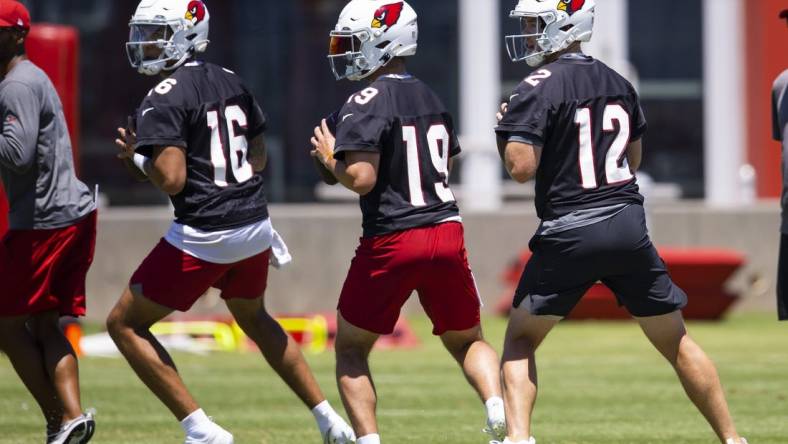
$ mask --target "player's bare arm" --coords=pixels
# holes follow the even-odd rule
[[[637,171],[641,165],[642,159],[642,139],[638,139],[640,140],[633,141],[628,144],[627,151],[627,160],[630,168],[633,173]]]
[[[154,147],[153,156],[150,168],[149,178],[155,186],[169,195],[174,196],[180,194],[185,186],[187,173],[186,172],[186,158],[183,148],[172,146]]]
[[[335,139],[324,118],[320,127],[316,127],[311,142],[314,149],[311,154],[319,160],[336,178],[342,185],[362,196],[368,194],[375,187],[380,158],[379,153],[357,152],[347,152],[345,161],[340,161],[334,158]]]
[[[520,142],[508,142],[505,147],[504,154],[504,161],[507,172],[517,183],[525,183],[531,180],[535,177],[541,158],[542,148]]]
[[[267,150],[264,139],[262,134],[249,141],[249,149],[248,160],[255,172],[260,172],[264,170],[267,164]]]

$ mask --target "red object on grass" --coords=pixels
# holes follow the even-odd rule
[[[667,247],[659,249],[659,253],[666,263],[673,281],[687,293],[689,302],[683,312],[685,318],[701,320],[719,320],[736,300],[737,296],[725,290],[724,284],[745,262],[745,256],[738,251],[716,248],[675,248]],[[596,283],[585,295],[569,316],[568,319],[630,319],[631,317],[625,309],[619,306],[613,293],[601,283]],[[525,265],[531,256],[530,251],[524,251],[517,260],[505,270],[502,277],[508,288],[495,307],[498,313],[504,315],[508,314],[519,278]]]

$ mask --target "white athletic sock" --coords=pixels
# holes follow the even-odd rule
[[[504,403],[503,398],[495,396],[488,399],[485,403],[486,410],[488,420],[505,420]]]
[[[359,438],[356,442],[356,444],[381,444],[380,438],[379,434],[375,433],[376,434],[369,434]]]
[[[336,416],[338,416],[327,400],[324,400],[312,409],[312,413],[318,425],[319,429],[322,434],[332,425]]]
[[[199,438],[208,434],[214,426],[214,424],[205,413],[202,409],[197,409],[181,421],[181,426],[186,434],[187,436]]]

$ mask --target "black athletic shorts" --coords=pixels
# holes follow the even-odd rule
[[[587,226],[544,236],[535,236],[529,244],[533,255],[525,267],[515,294],[514,307],[521,307],[536,315],[567,316],[592,285],[600,281],[610,288],[615,294],[619,304],[624,306],[635,317],[646,317],[668,314],[684,307],[687,302],[687,294],[672,282],[666,267],[648,237],[643,206],[633,204],[609,219]]]
[[[784,321],[788,321],[788,235],[782,234],[781,236],[778,269],[777,284],[777,307],[779,320]]]

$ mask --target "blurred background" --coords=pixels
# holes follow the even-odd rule
[[[345,0],[206,0],[211,12],[211,47],[204,58],[237,71],[252,88],[271,119],[269,137],[275,152],[269,173],[271,200],[281,202],[314,201],[317,179],[306,151],[311,127],[341,104],[355,87],[351,82],[335,82],[325,58],[329,33]],[[682,198],[704,198],[704,13],[702,0],[623,1],[599,0],[600,22],[606,22],[605,11],[625,12],[615,33],[621,47],[610,50],[630,65],[629,77],[639,79],[639,88],[650,125],[648,141],[649,153],[642,168],[658,182],[676,184]],[[112,142],[114,130],[137,107],[154,80],[138,75],[127,64],[124,45],[128,35],[127,22],[138,3],[134,0],[28,0],[34,21],[74,25],[80,31],[81,47],[80,71],[82,131],[80,156],[84,181],[100,183],[111,205],[153,204],[165,202],[164,197],[150,187],[132,187],[129,179],[116,168]],[[460,2],[453,0],[412,0],[420,16],[420,53],[409,62],[412,72],[434,87],[452,112],[461,120],[460,57]],[[495,39],[502,91],[507,93],[528,73],[527,65],[510,63],[506,56],[502,34]],[[497,17],[503,32],[515,32],[517,23],[506,19],[515,2],[486,0],[499,5]],[[470,30],[475,36],[498,27],[478,21]],[[740,66],[752,66],[742,59],[754,55],[748,50],[732,55]],[[770,189],[763,189],[763,197],[775,197],[780,188],[772,182]],[[784,38],[771,42],[774,51],[785,50]],[[754,19],[777,23],[776,14],[770,13]],[[744,39],[745,15],[736,20]],[[747,40],[741,49],[754,47],[759,42]],[[743,84],[729,90],[732,95],[740,92]],[[748,124],[745,112],[740,113],[742,125]],[[727,0],[710,0],[724,8]],[[598,37],[607,30],[597,26]],[[736,48],[720,48],[734,54]],[[488,55],[480,54],[480,60],[488,60]]]
[[[639,91],[649,124],[645,155],[639,181],[647,197],[652,235],[658,244],[676,248],[717,249],[740,258],[736,267],[715,285],[746,308],[767,311],[773,308],[781,185],[779,144],[771,140],[770,82],[788,65],[788,28],[778,17],[788,0],[598,0],[594,40],[584,48],[628,77]],[[332,309],[360,231],[360,216],[352,193],[320,184],[307,151],[312,127],[337,108],[359,85],[335,81],[326,58],[328,37],[345,0],[205,0],[211,12],[211,44],[204,59],[232,69],[244,78],[269,116],[267,186],[275,225],[289,242],[297,259],[287,272],[272,274],[269,304],[283,310]],[[530,71],[527,65],[511,63],[505,52],[504,35],[518,32],[518,22],[507,18],[514,0],[410,0],[420,17],[420,53],[408,61],[411,72],[433,86],[456,118],[465,152],[451,180],[465,217],[470,258],[485,299],[493,303],[511,290],[503,275],[519,261],[537,222],[531,201],[533,188],[508,182],[494,148],[494,114],[499,103]],[[124,47],[128,34],[128,21],[138,2],[132,0],[25,0],[35,23],[65,25],[78,31],[76,70],[74,100],[72,126],[81,179],[100,188],[103,206],[96,263],[89,278],[92,313],[101,319],[135,267],[164,232],[171,218],[167,197],[148,184],[135,183],[115,159],[114,130],[126,120],[157,80],[139,75],[128,65]]]

